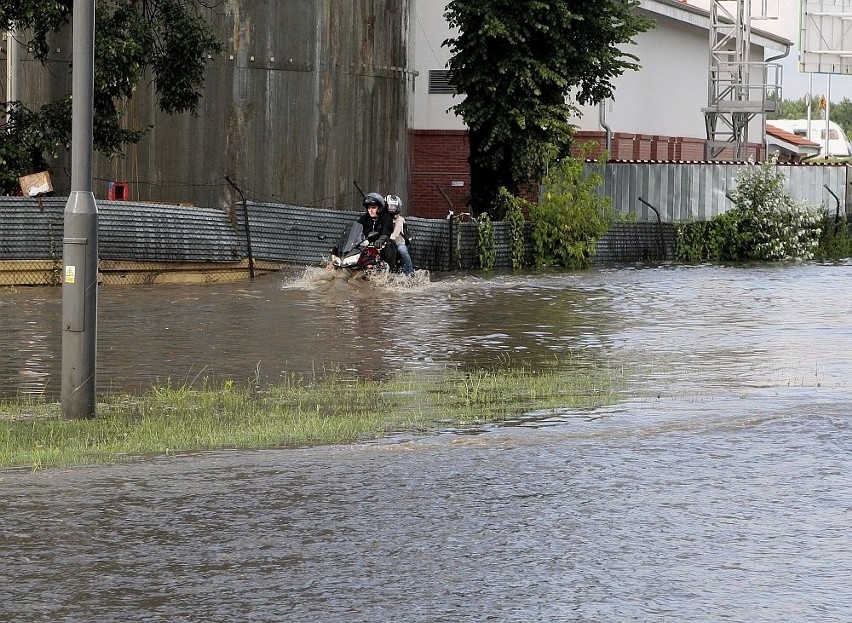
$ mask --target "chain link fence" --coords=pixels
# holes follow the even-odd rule
[[[287,265],[324,265],[345,227],[359,216],[360,212],[277,204],[248,202],[231,212],[219,209],[176,205],[117,201],[98,201],[98,226],[99,282],[105,284],[199,283],[241,279],[281,269]],[[64,198],[52,197],[41,199],[5,197],[0,198],[0,285],[60,285],[62,273]],[[411,218],[406,219],[414,238],[410,248],[415,267],[431,271],[468,270],[479,269],[476,224],[468,220]],[[598,243],[597,263],[659,260],[672,256],[673,236],[671,223],[618,224]],[[497,271],[511,267],[507,226],[500,222],[494,224]],[[527,235],[527,254],[531,258],[531,243]]]

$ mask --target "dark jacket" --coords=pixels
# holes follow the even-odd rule
[[[393,231],[393,217],[386,211],[378,214],[376,218],[371,218],[368,213],[364,213],[357,219],[362,226],[365,239],[371,232],[376,231],[382,236],[388,239]]]

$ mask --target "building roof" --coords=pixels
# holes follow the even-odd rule
[[[690,4],[685,0],[640,0],[640,8],[648,12],[664,16],[700,27],[706,30],[710,30],[710,11]],[[763,30],[751,28],[752,43],[770,49],[789,49],[794,43],[784,37]]]
[[[820,152],[820,146],[819,144],[804,137],[781,129],[767,123],[766,128],[766,133],[767,143],[775,146],[784,151],[802,157],[818,155]]]

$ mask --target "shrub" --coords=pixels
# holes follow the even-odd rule
[[[818,247],[815,253],[815,257],[822,259],[836,259],[852,257],[852,222],[849,221],[846,216],[842,216],[838,220],[830,219],[824,228],[821,234]]]
[[[530,213],[533,224],[532,234],[536,266],[584,267],[589,265],[596,250],[597,241],[611,226],[612,218],[610,198],[596,192],[604,179],[599,172],[584,175],[583,159],[577,158],[565,158],[557,163],[548,173],[543,181],[544,191],[539,204],[531,206]]]
[[[705,223],[693,223],[679,224],[676,231],[677,259],[688,261],[715,260],[726,261],[802,259],[811,259],[818,246],[825,217],[823,209],[792,198],[785,189],[785,175],[776,165],[776,159],[771,158],[758,165],[752,162],[738,174],[736,187],[730,196],[735,207]]]
[[[526,221],[524,214],[524,210],[530,211],[532,204],[525,199],[512,195],[505,187],[501,187],[498,192],[498,199],[502,205],[502,211],[505,215],[504,221],[508,229],[508,242],[511,265],[513,270],[521,269],[526,265],[525,238]]]
[[[487,271],[492,270],[496,262],[496,251],[495,244],[494,227],[489,214],[485,212],[475,219],[477,234],[477,243],[478,255],[481,269]]]

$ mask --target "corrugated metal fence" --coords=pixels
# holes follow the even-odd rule
[[[233,213],[216,208],[187,207],[169,204],[99,201],[99,250],[101,277],[104,283],[148,283],[168,281],[211,281],[228,278],[245,278],[253,268],[260,272],[279,269],[283,264],[323,265],[346,225],[358,217],[359,212],[255,202],[235,206]],[[675,243],[672,221],[709,219],[731,207],[725,196],[744,164],[611,162],[605,165],[603,192],[611,195],[617,213],[638,213],[638,223],[618,223],[599,241],[595,261],[599,263],[671,259]],[[65,198],[53,197],[38,201],[29,198],[0,197],[0,285],[60,283]],[[476,224],[456,220],[408,218],[415,239],[410,251],[416,267],[433,271],[478,268]],[[826,206],[830,215],[836,210],[832,193],[841,199],[840,212],[846,213],[847,167],[843,165],[785,166],[790,195]],[[505,223],[494,223],[497,269],[511,268]],[[660,210],[660,223],[648,204]]]
[[[639,221],[655,221],[657,217],[649,207],[641,202],[640,197],[658,209],[663,222],[707,220],[729,209],[732,205],[725,195],[735,188],[738,174],[748,165],[743,163],[687,162],[668,163],[644,161],[616,161],[607,163],[603,169],[604,182],[600,193],[611,196],[615,212],[624,214],[637,213]],[[786,184],[791,197],[815,204],[823,204],[833,215],[837,203],[825,187],[830,188],[841,200],[841,215],[849,210],[846,190],[849,179],[849,167],[843,164],[807,165],[792,165],[780,164],[780,168],[786,177]],[[588,163],[586,171],[601,170],[597,164]]]

